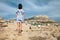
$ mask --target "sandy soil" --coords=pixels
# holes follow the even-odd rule
[[[16,31],[17,26],[16,23],[8,23],[8,27],[3,27],[2,30],[0,30],[0,40],[57,40],[57,37],[59,37],[60,36],[60,33],[59,30],[58,31],[54,30],[52,28],[51,29],[47,27],[46,29],[45,28],[42,28],[38,30],[38,27],[37,30],[34,29],[33,32],[32,29],[29,29],[29,28],[31,25],[30,24],[27,24],[27,25],[24,23],[22,24],[23,26],[22,26],[23,32],[22,33],[18,33],[18,31]],[[42,29],[44,29],[42,30]],[[35,31],[34,31],[35,30]],[[56,32],[55,31],[56,31]],[[58,32],[58,33],[57,32]],[[56,34],[55,33],[56,33]]]

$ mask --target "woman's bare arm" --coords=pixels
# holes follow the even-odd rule
[[[24,16],[24,13],[22,13],[22,16]]]
[[[16,18],[18,16],[17,12],[16,14]]]

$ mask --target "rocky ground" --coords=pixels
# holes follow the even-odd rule
[[[24,24],[26,23],[21,24],[23,25],[23,32],[22,33],[18,33],[16,30],[17,26],[16,23],[8,23],[8,27],[4,27],[0,28],[0,40],[60,40],[60,27],[56,27],[52,26],[48,27],[49,26],[41,27],[42,28],[33,27],[29,24]],[[32,27],[30,30],[29,27]]]

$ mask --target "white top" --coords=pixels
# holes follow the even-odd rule
[[[18,20],[22,20],[22,14],[24,13],[23,9],[17,9],[17,13],[16,11],[17,15],[18,13],[17,18]]]

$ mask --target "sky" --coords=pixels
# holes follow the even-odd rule
[[[60,22],[60,0],[0,0],[0,16],[4,18],[5,19],[11,19],[16,18],[16,13],[17,7],[19,3],[22,3],[25,16],[25,18],[30,18],[37,15],[47,15],[49,18],[58,22]]]

